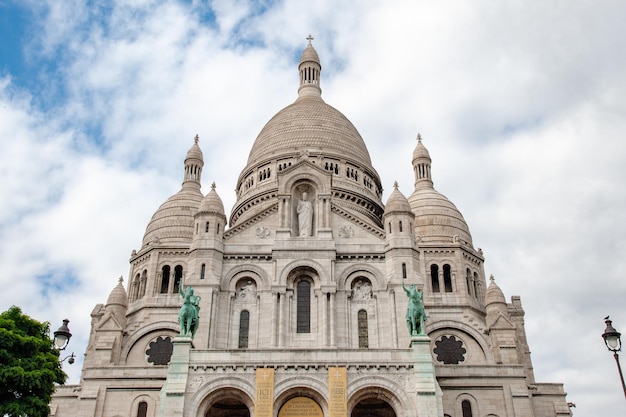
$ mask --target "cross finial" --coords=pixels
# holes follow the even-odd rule
[[[417,137],[418,142],[421,142],[422,138],[420,132],[419,134],[418,132]]]
[[[399,186],[397,181],[394,181],[394,185],[393,186],[395,190],[397,190]]]
[[[212,190],[215,190],[216,188],[216,183],[214,182],[212,182],[211,187]]]
[[[495,279],[493,275],[494,274],[491,274],[489,279],[490,279],[491,282],[494,282],[495,280]]]
[[[309,43],[307,44],[310,46],[312,46],[311,42],[312,42],[313,39],[314,41],[314,36],[313,38],[311,34],[310,33],[306,39],[306,41],[307,39]]]
[[[119,283],[121,284],[123,281],[123,276],[120,276],[118,280]]]
[[[197,144],[199,141],[199,136],[197,133],[194,138],[194,142]]]

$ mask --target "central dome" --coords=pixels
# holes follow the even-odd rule
[[[334,155],[340,158],[347,158],[371,168],[371,161],[369,153],[361,136],[351,122],[340,112],[324,102],[320,96],[310,95],[300,97],[292,104],[277,113],[263,128],[253,144],[248,160],[249,165],[262,162],[268,159],[273,159],[283,154],[293,154],[305,149],[312,151],[318,150],[327,155]]]
[[[231,212],[230,222],[231,228],[277,203],[275,199],[279,184],[279,177],[290,168],[306,161],[332,176],[332,188],[344,205],[364,214],[378,224],[382,220],[383,206],[381,199],[382,191],[379,175],[373,167],[366,145],[356,128],[341,112],[326,103],[321,96],[320,80],[321,66],[317,52],[310,43],[302,53],[298,67],[300,82],[297,99],[274,115],[262,129],[252,145],[246,165],[239,176],[236,189],[237,201]]]

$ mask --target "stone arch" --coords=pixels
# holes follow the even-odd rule
[[[326,172],[322,169],[314,165],[307,162],[295,165],[306,165],[304,173],[302,170],[298,171],[293,169],[286,175],[279,192],[282,192],[292,194],[297,183],[302,182],[309,182],[315,185],[316,190],[316,194],[323,193],[330,193],[330,174]]]
[[[201,417],[205,417],[210,408],[215,404],[228,398],[239,401],[247,406],[251,417],[254,413],[254,397],[255,393],[253,384],[242,377],[228,376],[212,379],[205,384],[202,376],[194,382],[200,384],[199,388],[191,398],[189,405],[189,416]]]
[[[494,361],[487,343],[480,333],[474,328],[463,323],[449,320],[432,323],[427,322],[425,330],[426,334],[431,338],[431,352],[435,345],[434,344],[440,333],[444,333],[444,330],[461,339],[466,347],[470,347],[468,340],[476,344],[480,350],[481,357],[485,362],[485,364],[494,364]]]
[[[382,401],[388,404],[394,412],[396,417],[405,417],[406,413],[405,411],[414,408],[408,398],[402,398],[397,395],[406,396],[404,389],[393,382],[383,378],[372,376],[368,376],[353,382],[349,388],[347,406],[348,412],[348,416],[351,416],[356,407],[361,403],[368,400],[375,400]]]
[[[315,401],[320,406],[325,416],[329,413],[327,398],[321,393],[326,391],[327,387],[315,378],[300,375],[296,376],[294,376],[281,381],[275,387],[274,411],[276,416],[282,406],[291,399],[297,397],[308,397]]]
[[[176,322],[157,322],[144,326],[141,332],[137,332],[131,335],[128,340],[124,345],[121,351],[120,360],[121,364],[125,365],[131,352],[142,339],[151,336],[167,336],[172,338],[178,335],[180,331],[179,324]]]
[[[456,397],[454,407],[455,411],[458,415],[463,416],[463,402],[468,401],[471,407],[471,417],[479,417],[480,415],[479,404],[476,398],[472,395],[468,393],[461,393]]]
[[[338,285],[338,290],[344,290],[349,291],[352,286],[352,281],[360,276],[363,276],[367,278],[371,281],[374,290],[379,290],[384,289],[386,285],[383,277],[379,270],[369,265],[363,264],[358,264],[349,267],[341,273],[337,283]]]
[[[248,275],[252,275],[252,278],[256,281],[257,289],[263,288],[268,289],[270,288],[269,279],[265,271],[261,268],[255,265],[249,264],[242,265],[239,265],[234,267],[225,274],[222,280],[222,291],[235,291],[236,284],[239,279]]]
[[[128,416],[137,417],[139,404],[142,402],[147,402],[147,412],[146,417],[153,417],[157,415],[157,411],[156,409],[157,405],[157,401],[153,398],[146,394],[140,394],[132,400]]]
[[[322,282],[321,277],[321,271],[325,271],[320,264],[314,261],[302,259],[290,262],[289,264],[282,269],[279,281],[281,283],[285,283],[288,287],[293,285],[295,279],[300,271],[307,271],[311,272],[311,278],[314,282],[314,288],[320,288]]]

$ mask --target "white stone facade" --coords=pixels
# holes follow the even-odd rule
[[[487,288],[481,251],[474,248],[468,227],[455,205],[433,188],[430,155],[419,138],[412,160],[416,187],[408,199],[395,187],[385,206],[382,201],[382,185],[362,138],[348,119],[321,99],[319,57],[310,43],[301,57],[298,99],[270,119],[257,138],[236,186],[237,202],[228,220],[214,186],[205,197],[200,190],[203,160],[197,137],[184,162],[183,187],[156,211],[146,230],[141,249],[132,252],[127,288],[120,282],[104,305],[100,304],[92,311],[92,328],[80,385],[59,387],[50,406],[54,417],[255,416],[257,368],[274,369],[273,416],[278,416],[284,403],[303,396],[317,402],[324,415],[330,415],[329,368],[339,367],[347,369],[346,412],[351,416],[418,417],[561,417],[570,415],[562,385],[535,382],[524,327],[524,313],[518,296],[508,303],[493,280]],[[200,325],[194,339],[179,336],[178,313],[182,303],[179,287],[192,286],[200,301]],[[426,314],[425,335],[410,337],[405,318],[407,299],[402,286],[412,284],[423,291]],[[310,203],[310,219],[299,218],[303,199]]]

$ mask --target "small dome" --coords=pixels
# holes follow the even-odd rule
[[[431,160],[429,153],[427,149],[423,144],[422,141],[421,134],[418,133],[417,140],[418,138],[418,143],[415,148],[413,154],[413,161],[417,160],[418,159],[426,159]]]
[[[415,190],[408,200],[412,210],[415,215],[415,222],[417,234],[426,242],[442,242],[449,243],[458,240],[466,242],[472,246],[472,239],[468,226],[460,212],[454,204],[432,187]]]
[[[498,285],[495,282],[493,275],[490,278],[491,282],[488,287],[486,293],[485,301],[485,305],[488,306],[494,304],[502,304],[506,305],[506,300],[502,291]]]
[[[128,301],[127,294],[123,286],[123,279],[124,278],[120,277],[118,283],[111,292],[107,300],[106,306],[119,305],[117,306],[127,307]]]
[[[416,232],[424,242],[448,243],[459,242],[472,245],[471,235],[466,222],[457,207],[443,195],[434,189],[431,174],[431,159],[428,151],[422,142],[422,136],[418,134],[418,142],[413,154],[413,165],[415,176],[415,190],[408,200],[415,217]]]
[[[199,188],[191,187],[185,187],[160,206],[153,216],[146,229],[143,240],[144,246],[152,242],[175,243],[180,243],[189,244],[193,236],[194,228],[194,216],[201,202],[204,197]]]
[[[221,215],[225,216],[225,213],[223,203],[216,191],[216,186],[214,182],[211,187],[211,191],[204,197],[200,204],[198,211],[196,215],[203,213],[217,213]]]
[[[185,160],[186,161],[190,159],[196,159],[203,160],[203,154],[200,148],[198,143],[199,141],[199,137],[197,134],[194,139],[194,143],[189,150],[186,155]]]
[[[399,191],[397,182],[395,182],[393,191],[390,195],[387,201],[385,208],[385,214],[396,213],[411,213],[411,207],[406,197]]]
[[[314,47],[309,43],[302,53],[301,58],[299,63],[300,65],[306,62],[314,62],[321,66],[319,57]]]

